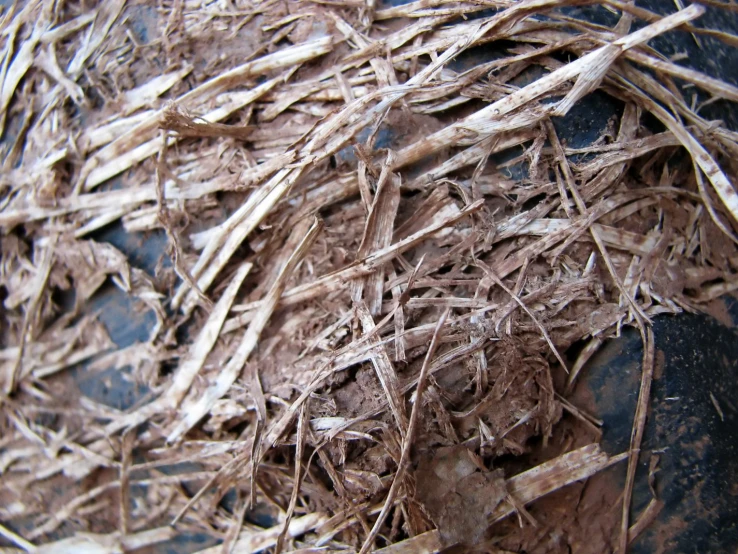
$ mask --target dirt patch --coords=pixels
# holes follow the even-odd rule
[[[504,477],[504,471],[500,470],[488,471],[481,460],[474,453],[463,447],[437,448],[432,459],[421,461],[415,473],[416,489],[416,496],[440,532],[442,540],[447,546],[459,543],[473,545],[480,542],[486,531],[488,518],[507,494]]]

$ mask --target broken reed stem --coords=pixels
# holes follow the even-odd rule
[[[0,523],[0,536],[2,536],[20,548],[28,552],[33,552],[37,549],[35,545],[27,540],[8,529]]]
[[[296,505],[301,483],[303,478],[302,463],[309,425],[307,419],[309,416],[309,400],[301,405],[298,419],[297,432],[297,441],[295,457],[295,471],[292,491],[282,530],[280,533],[275,546],[275,554],[280,554],[284,546],[284,542],[288,533],[289,527]]]
[[[28,304],[24,314],[17,357],[9,380],[6,384],[6,394],[12,394],[15,390],[22,375],[23,361],[24,352],[29,338],[29,334],[34,334],[34,321],[36,320],[40,302],[47,285],[51,272],[54,255],[54,249],[59,237],[54,233],[44,252],[43,257],[39,265],[33,285],[33,294]]]
[[[172,254],[174,265],[178,274],[183,281],[187,283],[201,301],[208,311],[212,310],[213,304],[211,300],[207,297],[194,280],[188,269],[184,266],[182,252],[177,233],[172,224],[172,217],[166,202],[164,180],[163,176],[164,168],[168,147],[168,136],[167,132],[162,132],[162,145],[157,156],[156,170],[155,174],[156,178],[157,203],[158,207],[158,218],[165,230],[172,247]]]
[[[649,326],[645,333],[642,376],[632,432],[628,457],[628,465],[623,500],[621,526],[618,547],[619,554],[626,554],[628,545],[629,517],[633,489],[642,440],[646,422],[650,392],[653,376],[655,356],[655,348],[653,331]]]
[[[212,123],[204,120],[199,121],[183,112],[176,104],[171,104],[164,112],[160,125],[160,129],[176,132],[179,137],[186,138],[220,138],[227,137],[242,140],[246,140],[254,130],[254,126],[237,126],[218,123]]]
[[[167,441],[170,445],[177,441],[203,417],[209,412],[215,402],[223,396],[233,384],[238,376],[247,360],[258,344],[260,336],[276,308],[288,279],[322,229],[322,222],[315,217],[312,223],[308,220],[293,231],[302,236],[300,243],[281,269],[278,277],[267,294],[262,305],[244,334],[240,343],[228,363],[219,374],[217,378],[197,401],[193,401],[190,406],[183,406],[180,421],[169,434]],[[306,229],[309,223],[310,227]]]
[[[395,476],[382,509],[370,533],[366,538],[358,554],[366,554],[371,549],[378,534],[385,520],[404,481],[404,474],[409,463],[410,452],[420,413],[423,399],[422,398],[430,365],[438,345],[439,336],[451,310],[447,309],[443,313],[437,323],[419,375],[415,396],[415,400],[411,413],[407,433],[403,442],[401,456]]]

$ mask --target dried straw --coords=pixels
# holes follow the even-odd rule
[[[714,100],[738,101],[738,88],[659,55],[647,42],[670,30],[736,46],[738,37],[693,24],[706,10],[695,3],[664,18],[620,0],[601,3],[621,17],[612,29],[572,17],[563,7],[597,2],[545,0],[421,0],[391,7],[372,1],[178,1],[150,14],[134,2],[28,1],[8,8],[0,18],[1,241],[0,285],[4,291],[0,359],[0,536],[26,552],[124,552],[166,542],[185,532],[203,532],[224,543],[201,552],[437,552],[461,539],[430,498],[483,480],[479,495],[462,494],[459,528],[471,525],[470,538],[511,515],[534,522],[526,507],[543,496],[628,459],[620,525],[614,527],[611,546],[621,552],[656,517],[663,503],[656,498],[634,523],[628,517],[654,368],[652,317],[707,308],[711,301],[738,288],[738,194],[734,188],[738,134],[700,114]],[[569,398],[593,353],[626,325],[638,326],[645,341],[643,373],[630,450],[610,457],[597,446],[601,423]],[[502,476],[506,455],[526,453],[534,436],[550,439],[564,410],[579,422],[593,442],[513,475]],[[624,109],[590,144],[567,144],[558,122],[594,93],[622,100]],[[104,369],[148,388],[130,409],[116,409],[81,395],[69,376],[97,379]],[[146,312],[148,338],[117,350],[110,337],[117,316],[95,302],[119,293],[133,305],[121,326]],[[136,252],[105,242],[112,236],[165,237],[170,255],[145,271]],[[496,54],[470,70],[458,60],[482,47]],[[263,529],[249,522],[258,506],[274,523]],[[702,105],[687,101],[687,86],[702,89]],[[655,116],[664,129],[649,129],[644,114]],[[585,345],[573,360],[567,352],[575,342]],[[463,475],[441,470],[450,458]],[[232,493],[238,500],[232,510],[222,501]],[[443,477],[435,485],[424,464]]]

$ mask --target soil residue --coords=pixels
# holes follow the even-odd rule
[[[416,472],[416,496],[437,527],[445,544],[476,544],[483,538],[488,525],[487,520],[497,506],[506,496],[504,473],[501,469],[488,471],[480,458],[464,447],[449,447],[437,449],[432,459],[421,461]]]

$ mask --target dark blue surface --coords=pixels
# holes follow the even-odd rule
[[[111,367],[103,371],[90,374],[82,371],[73,370],[78,387],[83,395],[97,402],[119,410],[128,410],[138,403],[149,390],[146,386],[137,383],[132,379],[130,367],[116,368]]]
[[[631,550],[636,554],[655,552],[662,543],[668,545],[667,552],[734,552],[738,544],[738,333],[706,315],[684,314],[658,317],[654,322],[657,356],[663,363],[662,369],[657,368],[652,386],[650,406],[634,491],[632,519],[636,517],[652,498],[648,485],[648,470],[651,453],[660,456],[655,490],[665,506],[654,524],[647,529]],[[589,363],[580,386],[586,387],[593,393],[597,416],[605,421],[602,446],[612,455],[628,450],[640,383],[642,352],[640,334],[629,328],[621,337],[608,343]],[[615,486],[624,484],[625,468],[623,464],[610,474],[620,481]],[[738,302],[731,300],[732,316],[738,322]],[[724,421],[714,406],[711,393],[723,412]]]
[[[158,554],[190,554],[217,545],[222,544],[222,541],[201,533],[184,532],[179,534],[174,538],[168,541],[156,545],[149,551]]]

